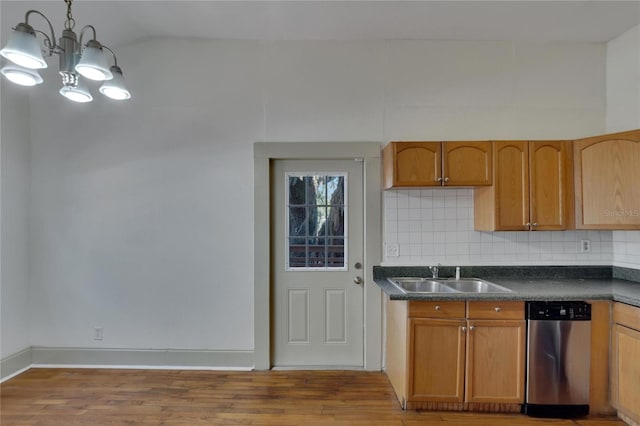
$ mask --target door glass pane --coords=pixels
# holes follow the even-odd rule
[[[299,176],[289,176],[289,192],[288,190],[289,205],[306,205],[306,182],[304,178]]]
[[[289,235],[293,237],[296,236],[300,236],[305,237],[309,235],[307,231],[307,220],[306,215],[307,211],[306,207],[289,207]]]
[[[287,216],[288,228],[287,243],[289,255],[287,259],[287,270],[314,269],[345,269],[346,261],[345,257],[347,236],[345,222],[345,215],[347,207],[345,186],[346,174],[338,173],[326,174],[322,173],[314,174],[303,174],[291,173],[286,175],[289,188],[287,192]]]
[[[311,183],[308,189],[308,200],[315,200],[315,204],[320,205],[326,205],[327,194],[326,191],[326,176],[313,176],[311,179]],[[312,201],[309,202],[312,203]]]

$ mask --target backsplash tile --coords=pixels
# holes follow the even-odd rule
[[[640,269],[640,231],[613,231],[613,241],[614,253],[613,264],[617,266],[636,269]]]
[[[420,189],[392,190],[384,192],[384,242],[383,265],[427,265],[439,263],[447,265],[591,265],[611,264],[613,259],[613,240],[611,231],[550,231],[520,232],[482,232],[473,230],[473,189]],[[583,238],[591,241],[591,252],[580,253],[580,242]],[[387,256],[387,245],[398,245],[399,256]]]

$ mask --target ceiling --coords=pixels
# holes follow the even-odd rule
[[[605,42],[614,38],[640,22],[640,0],[628,1],[481,1],[262,1],[120,1],[76,0],[72,6],[78,29],[87,24],[96,26],[99,41],[112,47],[150,38],[174,38],[280,40],[379,40],[402,39],[554,41]],[[21,0],[11,1],[1,0],[0,5],[1,40],[6,41],[10,28],[23,20],[27,9],[38,9],[51,19],[58,38],[62,28],[66,10],[63,0],[35,1]],[[29,20],[38,29],[45,29],[47,24],[36,15]]]

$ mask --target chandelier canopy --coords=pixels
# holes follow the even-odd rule
[[[57,42],[52,24],[44,14],[36,10],[27,10],[24,22],[16,25],[7,44],[0,51],[0,55],[12,62],[0,68],[0,73],[11,82],[25,86],[33,86],[44,82],[37,70],[49,67],[43,56],[49,57],[55,54],[59,56],[59,70],[63,85],[59,92],[68,99],[77,102],[91,102],[93,98],[82,79],[104,82],[99,89],[100,93],[112,99],[119,100],[131,99],[131,94],[125,86],[122,71],[118,65],[115,53],[97,40],[96,31],[92,25],[86,25],[82,28],[78,37],[74,31],[75,21],[72,15],[72,0],[64,0],[67,6],[67,13],[62,35]],[[32,14],[40,16],[48,23],[48,33],[35,29],[29,23],[29,19]],[[83,45],[83,38],[87,30],[92,33],[92,38]],[[36,35],[40,34],[44,37],[41,46]],[[109,66],[109,57],[107,51],[112,55],[113,65]]]

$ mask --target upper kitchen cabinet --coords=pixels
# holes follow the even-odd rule
[[[564,230],[573,228],[573,207],[571,141],[500,141],[493,143],[493,186],[489,187],[476,188],[474,192],[474,221],[476,230],[488,231]]]
[[[574,141],[574,149],[576,200],[576,229],[640,229],[640,130],[633,131],[588,138]]]
[[[391,142],[383,149],[384,179],[384,185],[385,189],[408,187],[449,186],[474,186],[491,185],[492,169],[491,142]]]

